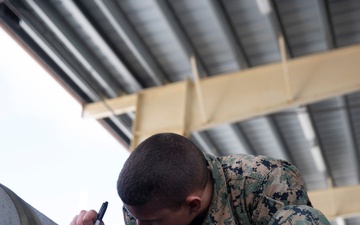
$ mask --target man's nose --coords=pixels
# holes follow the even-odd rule
[[[145,222],[137,221],[137,225],[151,225],[152,223]]]

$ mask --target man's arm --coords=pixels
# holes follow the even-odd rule
[[[276,212],[273,216],[269,224],[267,225],[286,225],[291,224],[312,225],[331,225],[330,223],[324,215],[318,210],[312,207],[305,205],[287,205]]]
[[[304,182],[300,172],[296,167],[285,161],[264,158],[259,162],[265,166],[269,171],[260,184],[256,194],[253,205],[252,221],[256,224],[268,224],[272,217],[278,210],[287,205],[303,205],[312,206],[304,186]]]

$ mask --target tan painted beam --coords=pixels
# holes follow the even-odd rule
[[[115,115],[119,115],[124,113],[131,112],[136,110],[136,105],[137,95],[126,95],[128,96],[123,96],[120,98],[109,99],[103,102],[101,102],[90,104],[85,105],[83,111],[83,117],[86,118],[92,118],[99,119],[108,117],[114,114]]]
[[[356,214],[360,214],[360,185],[355,186],[348,186],[335,188],[324,190],[314,191],[308,192],[310,199],[312,202],[314,207],[318,209],[329,219],[333,219],[337,217],[346,217],[351,216]]]
[[[164,132],[171,132],[180,134],[186,136],[189,134],[187,132],[189,124],[189,117],[188,106],[190,101],[189,98],[191,92],[190,87],[190,81],[176,83],[170,84],[163,87],[152,90],[146,90],[138,94],[136,115],[133,127],[133,139],[130,147],[133,149],[146,138],[155,133]]]
[[[200,82],[198,69],[196,59],[194,55],[192,55],[190,61],[191,66],[194,77],[194,81],[197,98],[199,104],[201,115],[202,113],[203,122],[207,123],[207,117],[204,104],[203,99],[201,88],[201,84]]]
[[[193,82],[184,81],[144,90],[139,93],[106,101],[107,106],[112,107],[111,111],[101,102],[91,104],[84,106],[84,115],[96,118],[100,118],[113,113],[122,113],[128,110],[135,110],[136,106],[141,107],[136,109],[142,111],[136,114],[137,122],[133,132],[136,140],[132,146],[136,146],[139,142],[153,133],[171,131],[183,134],[188,134],[192,131],[205,129],[223,123],[238,121],[245,119],[315,102],[325,99],[354,92],[360,90],[360,45],[335,50],[319,54],[293,59],[287,61],[288,84],[284,83],[283,63],[272,64],[227,74],[200,79],[202,99],[208,121],[204,122]],[[288,96],[290,88],[292,96]],[[187,118],[186,126],[183,118]],[[184,115],[185,111],[189,115]]]
[[[293,96],[290,83],[289,73],[288,69],[287,58],[285,42],[283,35],[280,35],[278,38],[278,43],[280,51],[282,67],[283,69],[283,74],[285,85],[288,101],[291,102],[293,97]]]

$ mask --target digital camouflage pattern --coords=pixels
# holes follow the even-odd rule
[[[302,205],[303,206],[291,205],[287,205],[275,213],[273,217],[268,225],[290,225],[288,224],[295,225],[331,225],[324,215],[319,211],[311,207]]]
[[[216,157],[209,155],[205,155],[212,173],[214,184],[213,196],[211,205],[205,218],[203,225],[270,225],[300,224],[299,221],[304,220],[301,224],[314,224],[316,225],[329,224],[326,218],[319,212],[311,207],[311,203],[305,190],[302,177],[298,169],[294,166],[285,161],[272,159],[272,158],[263,156],[241,155],[235,155],[220,157]],[[124,220],[127,225],[136,225],[136,221],[130,216],[128,212],[124,207]],[[300,207],[289,208],[285,208],[289,205],[294,205]]]

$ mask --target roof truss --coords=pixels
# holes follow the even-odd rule
[[[133,128],[133,146],[135,146],[150,135],[159,132],[169,131],[187,135],[192,131],[205,129],[223,123],[238,121],[282,110],[288,108],[304,105],[331,97],[342,95],[356,91],[360,89],[360,65],[357,60],[360,56],[360,45],[341,49],[291,60],[287,61],[288,71],[288,78],[290,82],[292,93],[287,93],[286,83],[283,75],[282,64],[278,63],[203,79],[199,81],[202,93],[202,104],[199,103],[199,99],[196,94],[196,86],[193,82],[188,80],[154,88],[147,89],[135,94],[116,98],[101,102],[89,104],[84,107],[84,116],[98,119],[131,111],[136,111],[136,116]],[[200,104],[205,110],[205,118],[201,109]],[[288,100],[289,94],[292,100]]]

